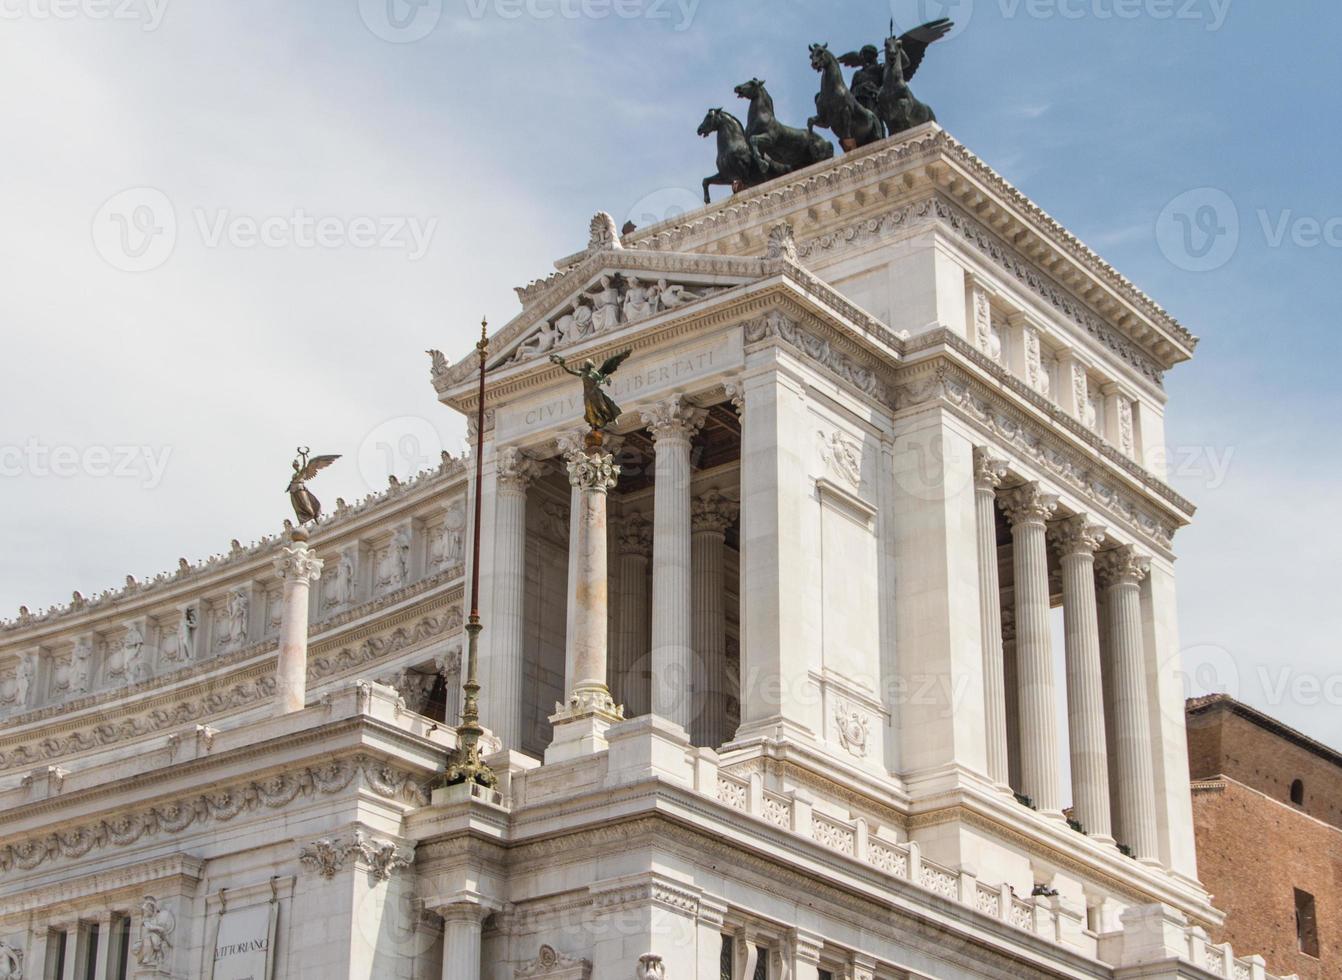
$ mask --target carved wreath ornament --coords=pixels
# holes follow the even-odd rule
[[[851,754],[859,758],[865,758],[868,752],[869,742],[869,724],[866,715],[849,705],[840,701],[835,710],[835,723],[841,745]]]

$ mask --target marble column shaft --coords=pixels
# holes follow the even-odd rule
[[[1038,483],[1030,483],[1003,494],[1004,507],[1012,524],[1014,548],[1013,568],[1016,605],[1016,627],[1021,737],[1021,790],[1041,812],[1060,815],[1062,810],[1056,697],[1050,626],[1050,593],[1047,556],[1047,521],[1057,508],[1057,497],[1044,492]]]
[[[1138,859],[1152,861],[1160,859],[1155,792],[1155,782],[1144,649],[1140,586],[1149,569],[1149,561],[1136,553],[1129,545],[1102,553],[1099,562],[1101,581],[1104,587],[1115,690],[1113,696],[1115,745],[1111,747],[1117,759],[1117,838],[1131,848]]]
[[[1082,514],[1056,524],[1051,528],[1062,564],[1069,738],[1074,817],[1090,835],[1111,840],[1110,797],[1101,656],[1095,581],[1095,552],[1106,536],[1103,529],[1092,523]]]
[[[608,595],[607,493],[617,483],[618,471],[610,454],[593,452],[568,463],[571,484],[579,491],[579,516],[575,526],[577,535],[570,545],[577,557],[576,580],[573,585],[575,614],[570,658],[575,675],[567,697],[570,711],[615,713],[607,682],[608,669],[609,614]]]
[[[274,568],[283,583],[281,621],[276,677],[276,714],[285,714],[301,711],[305,707],[306,693],[310,585],[320,577],[324,562],[311,554],[305,536],[297,536],[302,533],[296,531],[290,545],[282,548]]]
[[[442,980],[481,980],[482,974],[481,947],[482,925],[490,910],[476,904],[462,903],[439,910],[443,918],[443,941]]]
[[[647,715],[651,709],[650,679],[648,666],[650,635],[650,603],[648,573],[652,539],[652,527],[641,513],[628,514],[618,530],[617,576],[619,600],[611,662],[611,686],[616,699],[624,704],[627,718]]]
[[[655,443],[655,472],[651,648],[652,662],[652,712],[690,731],[696,709],[690,695],[693,676],[691,542],[691,438],[703,421],[704,413],[689,407],[677,396],[642,413]]]
[[[697,711],[691,729],[691,740],[695,745],[717,748],[727,740],[727,706],[729,695],[727,688],[725,584],[724,569],[726,532],[736,518],[740,506],[711,489],[707,494],[694,500],[692,507],[693,633],[697,672],[692,688]]]
[[[997,489],[1006,472],[1006,463],[990,458],[982,449],[975,449],[976,524],[979,560],[979,580],[984,682],[986,752],[989,778],[1001,787],[1009,786],[1008,734],[1000,586],[999,582],[995,499]]]
[[[497,486],[494,534],[495,562],[494,572],[495,596],[492,622],[488,625],[494,634],[492,644],[499,667],[488,677],[493,702],[504,709],[488,718],[488,723],[506,748],[518,750],[522,743],[522,700],[526,555],[526,520],[528,487],[540,466],[513,446],[500,449],[497,458]]]

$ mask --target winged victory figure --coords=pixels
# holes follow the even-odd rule
[[[311,479],[322,470],[342,457],[338,455],[321,455],[310,458],[310,449],[300,446],[297,450],[299,456],[292,463],[293,475],[287,489],[300,526],[315,522],[321,517],[321,506],[318,500],[306,486],[306,481]]]
[[[890,36],[885,45],[886,63],[883,67],[880,62],[880,49],[871,44],[839,58],[840,64],[857,69],[850,87],[858,102],[878,115],[891,136],[914,125],[936,119],[931,110],[914,98],[908,86],[921,64],[930,45],[947,36],[954,27],[954,22],[946,17],[918,26],[896,37],[892,20]]]
[[[601,389],[610,384],[612,376],[631,354],[631,349],[608,358],[599,368],[592,359],[585,360],[579,369],[569,367],[564,358],[558,355],[551,355],[550,360],[568,373],[581,379],[584,385],[584,410],[585,420],[593,432],[600,432],[619,418],[623,410]]]

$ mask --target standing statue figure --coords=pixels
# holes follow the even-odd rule
[[[322,455],[309,459],[310,448],[300,446],[297,450],[299,456],[292,462],[293,474],[287,489],[300,527],[319,520],[321,513],[321,506],[317,498],[306,488],[306,481],[312,479],[319,472],[340,458],[340,455]]]
[[[585,360],[580,369],[570,368],[563,357],[552,354],[550,360],[571,375],[582,379],[584,386],[584,415],[587,423],[593,433],[599,433],[618,419],[622,413],[621,408],[601,389],[610,384],[613,375],[633,351],[628,350],[607,359],[599,368],[592,359]]]
[[[133,947],[133,951],[140,965],[154,967],[163,966],[172,947],[171,937],[175,929],[175,918],[170,910],[161,907],[156,899],[151,896],[146,896],[141,903],[141,918],[138,937]]]

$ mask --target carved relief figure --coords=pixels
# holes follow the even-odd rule
[[[176,631],[169,644],[165,644],[163,658],[168,661],[178,663],[193,660],[195,636],[197,624],[197,614],[194,606],[183,607],[179,615]]]
[[[249,600],[248,594],[241,589],[230,594],[227,605],[227,630],[224,641],[225,646],[236,648],[242,646],[246,643],[248,632],[248,622]]]
[[[22,980],[23,952],[5,942],[0,941],[0,980]]]
[[[71,690],[75,693],[87,693],[91,687],[93,648],[92,639],[86,636],[78,638],[72,655],[71,678]]]
[[[354,601],[354,562],[349,550],[341,553],[336,572],[336,601],[343,606]]]
[[[132,949],[140,966],[156,967],[164,965],[173,946],[171,938],[175,928],[175,918],[170,910],[161,907],[158,901],[151,896],[147,896],[142,900],[140,908],[141,914],[138,937]]]
[[[668,284],[667,280],[661,279],[652,291],[654,299],[660,309],[667,310],[674,309],[690,302],[703,298],[705,294],[692,291],[685,286]]]
[[[404,585],[410,580],[410,557],[412,541],[411,529],[403,527],[396,531],[393,541],[396,581],[398,585]]]
[[[655,306],[653,300],[654,293],[652,288],[644,286],[637,277],[629,277],[624,302],[624,318],[626,322],[637,320],[652,315],[655,311]]]
[[[25,654],[20,660],[16,675],[16,704],[22,708],[31,707],[35,699],[36,656],[32,654]]]
[[[602,276],[600,280],[601,289],[596,293],[593,323],[597,331],[606,331],[614,328],[620,324],[621,292],[618,283],[611,276]]]

